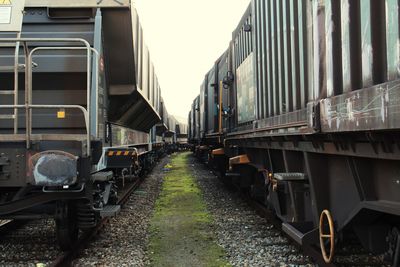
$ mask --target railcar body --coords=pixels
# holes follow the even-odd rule
[[[176,146],[178,151],[186,150],[189,148],[188,143],[188,135],[189,129],[188,124],[178,120],[176,126]]]
[[[373,253],[385,254],[394,266],[399,266],[400,192],[399,180],[400,166],[398,103],[400,70],[399,25],[399,2],[390,0],[378,1],[369,0],[317,1],[278,0],[274,1],[252,0],[233,35],[227,53],[227,67],[217,67],[221,62],[214,65],[207,78],[223,82],[223,91],[211,90],[211,101],[205,101],[210,86],[206,79],[200,90],[200,135],[194,134],[196,119],[190,119],[191,127],[190,140],[196,147],[196,152],[220,171],[221,176],[232,181],[246,189],[274,210],[283,223],[283,229],[295,240],[303,245],[320,244],[326,262],[332,261],[334,243],[339,243],[338,234],[347,238],[347,231],[354,232],[364,247]],[[210,121],[215,115],[215,109],[219,112],[217,122],[223,127],[215,127]],[[325,235],[319,230],[325,231],[324,224],[330,224],[334,230]],[[196,113],[196,100],[192,105],[191,116]],[[217,99],[224,98],[221,109]],[[218,72],[218,68],[227,70],[225,74]]]
[[[117,197],[115,185],[119,175],[139,175],[148,170],[163,147],[162,135],[168,129],[156,127],[162,116],[161,89],[143,37],[143,32],[134,6],[129,0],[117,1],[65,1],[19,0],[0,3],[2,18],[0,22],[0,184],[0,218],[21,219],[52,216],[56,219],[57,236],[62,249],[68,249],[73,245],[79,230],[92,227],[103,217],[115,215],[120,207],[114,204]]]

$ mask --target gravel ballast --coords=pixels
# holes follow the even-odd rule
[[[146,254],[149,236],[148,232],[149,222],[152,217],[155,203],[160,191],[164,174],[162,168],[170,161],[169,157],[165,157],[157,164],[152,173],[148,175],[138,189],[131,196],[128,202],[117,216],[110,221],[110,222],[90,244],[88,248],[83,251],[80,256],[74,263],[75,266],[145,266],[149,265],[149,260]]]
[[[228,256],[228,261],[234,266],[314,266],[308,257],[304,255],[298,248],[291,244],[287,237],[283,236],[281,232],[265,219],[261,217],[240,197],[239,193],[226,187],[213,173],[208,170],[206,166],[200,163],[194,157],[190,157],[191,167],[197,182],[203,193],[203,197],[209,211],[212,215],[214,219],[214,230],[217,237],[218,243],[225,251]]]

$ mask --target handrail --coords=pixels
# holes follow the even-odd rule
[[[83,107],[79,105],[30,105],[32,104],[28,105],[28,108],[33,109],[33,108],[42,109],[77,109],[81,110],[84,116],[85,124],[87,127],[89,119],[89,114],[87,110]],[[0,109],[9,109],[14,108],[19,109],[26,108],[26,105],[0,105]]]
[[[76,108],[81,110],[84,114],[87,133],[87,155],[89,156],[91,152],[91,142],[90,115],[88,110],[90,110],[91,84],[91,61],[92,53],[96,54],[96,69],[95,78],[96,84],[95,83],[96,96],[98,93],[98,74],[99,54],[97,50],[91,47],[88,41],[80,38],[0,38],[0,43],[23,42],[27,47],[27,42],[71,42],[82,43],[83,47],[35,47],[29,54],[25,54],[26,66],[26,72],[25,91],[26,95],[25,100],[25,105],[0,105],[0,108],[13,108],[15,109],[26,108],[26,140],[28,150],[30,145],[30,139],[32,132],[32,116],[31,109],[36,108]],[[32,105],[32,58],[34,53],[41,50],[87,50],[87,105],[86,109],[78,105]]]
[[[19,58],[20,42],[16,42],[15,52],[14,57],[14,105],[17,105],[18,103],[18,97],[19,79],[19,70],[18,72],[19,64]],[[14,134],[17,134],[18,132],[18,109],[14,109]],[[21,38],[21,34],[19,31],[17,34],[17,38]]]
[[[49,50],[55,51],[53,50],[85,50],[88,48],[80,47],[38,47],[33,49],[29,54],[28,59],[29,70],[30,76],[29,74],[28,90],[29,94],[28,95],[28,101],[30,106],[32,103],[32,70],[31,70],[33,54],[38,51]],[[90,117],[89,115],[85,121],[87,133],[87,152],[90,156],[91,143],[90,145],[90,133],[91,135],[90,126]],[[90,102],[91,95],[91,85],[89,82],[87,85],[87,105],[86,109],[88,115],[90,113],[91,100]],[[97,50],[91,47],[90,51],[96,54],[95,61],[97,67],[99,63],[99,54]],[[95,90],[97,96],[98,94],[98,68],[95,74],[96,87]],[[32,125],[30,125],[28,133],[29,139],[32,134]],[[90,71],[90,57],[87,63],[87,68],[88,74]],[[32,117],[31,111],[29,116]],[[90,79],[90,74],[89,77],[88,82]]]

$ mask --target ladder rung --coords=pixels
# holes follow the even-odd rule
[[[0,119],[7,120],[14,120],[15,119],[15,115],[12,115],[8,114],[4,115],[0,114]]]
[[[14,68],[16,67],[12,66],[0,66],[0,71],[14,71]],[[19,64],[18,66],[18,70],[22,70],[25,69],[25,64]]]
[[[14,95],[15,93],[15,91],[13,90],[0,90],[0,95]]]

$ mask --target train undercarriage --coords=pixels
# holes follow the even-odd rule
[[[400,211],[398,190],[400,186],[399,147],[395,140],[399,140],[395,133],[352,133],[350,138],[348,133],[345,139],[339,135],[283,136],[252,138],[236,135],[227,136],[223,146],[209,139],[204,141],[207,145],[197,146],[194,151],[196,156],[213,168],[224,182],[234,185],[270,209],[282,222],[282,230],[303,247],[314,245],[319,247],[326,263],[334,261],[335,249],[354,237],[368,251],[379,256],[393,266],[399,266],[400,246]]]
[[[118,203],[119,194],[127,185],[144,176],[151,170],[155,163],[164,153],[162,144],[153,147],[151,151],[146,150],[145,145],[128,147],[108,148],[92,153],[93,158],[73,156],[65,151],[73,153],[70,149],[75,146],[70,142],[65,143],[61,146],[70,147],[61,151],[52,150],[49,142],[39,141],[36,145],[37,151],[26,150],[24,142],[0,142],[0,146],[2,153],[0,157],[0,179],[1,188],[0,195],[0,218],[12,220],[29,220],[47,218],[54,218],[56,227],[56,235],[60,248],[64,250],[70,250],[77,240],[79,232],[95,227],[105,217],[115,216],[120,210]],[[100,171],[95,170],[93,162],[98,162],[97,167]],[[94,141],[92,147],[97,147]],[[59,140],[56,146],[60,147]],[[73,173],[78,173],[77,178]]]

